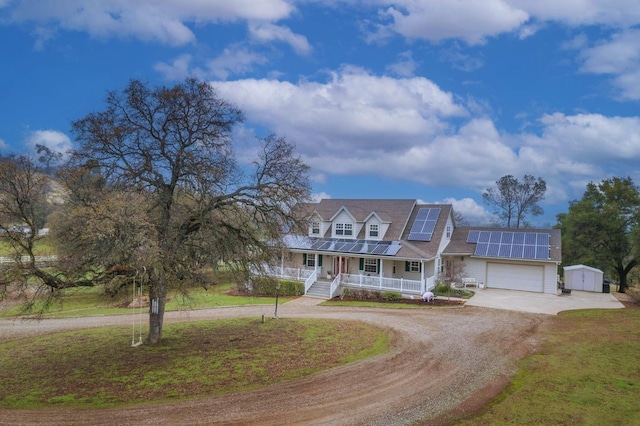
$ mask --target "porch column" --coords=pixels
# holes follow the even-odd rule
[[[423,260],[421,260],[421,294],[422,294],[426,291],[425,272],[425,265]]]
[[[383,263],[384,263],[382,259],[380,259],[380,263],[379,278],[379,288],[382,289],[382,285],[383,271]]]
[[[316,274],[316,278],[318,275],[318,264],[319,258],[318,253],[314,253],[315,262],[314,263],[314,271]]]

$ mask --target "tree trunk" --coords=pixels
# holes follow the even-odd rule
[[[164,273],[161,271],[154,284],[150,286],[149,295],[150,300],[149,315],[149,325],[148,344],[159,344],[162,338],[163,320],[165,310],[166,294],[166,282]]]

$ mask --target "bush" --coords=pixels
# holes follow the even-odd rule
[[[401,294],[397,292],[391,291],[386,291],[382,293],[382,299],[386,300],[387,301],[396,301],[401,299]]]
[[[634,304],[640,304],[640,288],[638,287],[629,287],[631,288],[627,288],[626,293]]]
[[[249,286],[252,295],[257,296],[276,296],[276,285],[279,280],[268,277],[257,277],[252,280],[251,286]],[[304,283],[298,281],[286,280],[280,280],[280,288],[278,291],[278,295],[285,296],[299,296],[304,294]]]

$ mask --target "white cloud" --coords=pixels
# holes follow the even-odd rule
[[[499,0],[487,0],[480,2],[473,0],[462,1],[436,0],[400,0],[392,3],[387,1],[379,1],[385,5],[390,4],[385,10],[386,17],[391,18],[390,28],[405,37],[412,39],[423,39],[436,42],[441,40],[454,38],[463,40],[470,44],[484,43],[488,37],[515,30],[529,19],[527,12],[511,5],[507,1]]]
[[[0,150],[5,150],[9,148],[9,145],[3,140],[5,139],[0,138]]]
[[[555,21],[571,26],[594,25],[600,25],[624,27],[634,25],[640,22],[640,4],[635,0],[566,0],[562,1],[554,0],[509,0],[510,4],[519,9],[526,10],[529,14],[542,21]]]
[[[215,83],[220,95],[239,105],[246,113],[249,119],[293,139],[310,158],[331,155],[343,157],[347,146],[353,156],[368,156],[377,150],[400,151],[422,142],[448,126],[440,117],[466,115],[465,109],[454,101],[452,95],[443,91],[435,84],[424,78],[398,79],[374,76],[356,68],[347,67],[331,74],[331,80],[325,83],[309,82],[304,81],[297,84],[272,80],[244,80]]]
[[[34,22],[39,25],[48,25],[74,31],[83,31],[100,38],[117,36],[122,37],[135,37],[144,40],[152,40],[171,45],[183,45],[195,41],[195,35],[187,24],[198,24],[217,23],[222,21],[253,20],[276,21],[287,17],[295,10],[290,1],[284,0],[263,0],[259,2],[252,0],[140,0],[133,1],[111,0],[51,0],[44,2],[40,0],[16,0],[10,4],[9,14],[11,19],[18,22]]]
[[[630,30],[614,34],[611,38],[592,47],[583,48],[581,55],[583,60],[582,71],[590,73],[613,75],[613,83],[623,98],[638,100],[640,96],[640,30]]]
[[[332,198],[328,193],[324,192],[320,192],[318,193],[314,193],[311,195],[312,201],[313,202],[318,202],[324,199],[330,199]]]
[[[166,80],[181,80],[187,77],[194,75],[194,72],[191,68],[192,56],[188,54],[184,54],[177,57],[169,64],[163,62],[159,62],[154,65],[153,69],[163,75]]]
[[[55,152],[59,152],[65,155],[72,149],[72,144],[70,138],[64,133],[54,130],[37,130],[31,132],[25,140],[25,144],[30,150],[32,154],[36,155],[36,145],[43,145]]]
[[[273,41],[281,41],[288,44],[300,55],[306,55],[310,53],[312,49],[306,38],[301,35],[293,33],[288,27],[275,25],[270,23],[253,23],[249,25],[249,31],[252,38],[256,41],[261,43],[265,43]]]
[[[398,60],[394,63],[387,66],[387,71],[395,75],[402,77],[409,77],[413,76],[415,72],[418,67],[418,63],[414,60],[411,51],[405,51],[398,54]]]
[[[459,212],[467,223],[472,226],[489,225],[495,222],[493,214],[488,211],[485,207],[479,204],[473,198],[464,198],[459,200],[454,198],[445,198],[444,200],[435,202],[438,204],[452,204],[454,211]]]
[[[231,75],[243,74],[251,71],[255,65],[266,64],[267,58],[262,55],[251,51],[243,47],[237,46],[232,46],[225,48],[221,55],[207,62],[207,74],[216,78],[222,79],[226,79]]]

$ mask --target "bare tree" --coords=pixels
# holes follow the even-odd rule
[[[291,212],[293,205],[308,200],[310,189],[307,166],[295,155],[293,146],[282,138],[271,136],[261,139],[252,172],[248,172],[237,163],[232,147],[232,128],[243,120],[242,112],[230,103],[220,98],[209,84],[190,79],[173,87],[150,88],[138,80],[132,80],[123,92],[110,92],[106,99],[106,108],[73,123],[73,133],[82,146],[71,156],[70,171],[82,167],[85,171],[71,188],[78,200],[86,199],[87,206],[98,204],[102,198],[91,199],[92,195],[81,182],[88,176],[100,177],[107,191],[136,192],[143,200],[145,221],[135,226],[151,224],[153,231],[137,250],[144,251],[149,283],[149,296],[153,303],[149,316],[149,344],[161,341],[165,303],[169,284],[183,282],[195,268],[207,264],[215,267],[219,259],[231,262],[245,272],[256,262],[276,255],[280,250],[282,231],[286,226],[301,225]],[[135,262],[135,257],[131,256],[127,262]],[[87,250],[92,244],[83,244]]]
[[[38,256],[38,243],[46,237],[42,231],[52,207],[50,200],[50,179],[28,156],[11,156],[0,158],[0,239],[11,254],[11,262],[3,268],[0,277],[0,285],[5,287],[10,284],[15,284],[25,290],[28,285],[34,288],[36,294],[45,295],[45,301],[49,302],[57,290],[64,288],[67,284],[58,273],[42,264]]]
[[[535,217],[545,213],[538,203],[543,200],[546,190],[546,182],[539,177],[537,179],[530,175],[525,175],[522,181],[520,181],[511,175],[505,175],[496,182],[496,187],[487,189],[483,194],[483,198],[485,203],[495,208],[495,212],[503,222],[507,228],[515,227],[516,228],[527,226],[526,218],[530,215]]]

